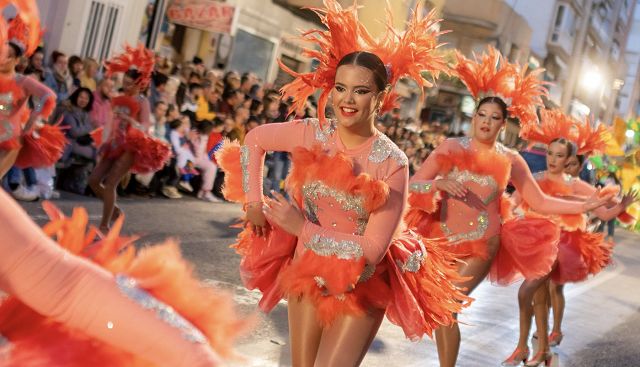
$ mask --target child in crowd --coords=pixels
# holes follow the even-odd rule
[[[186,167],[189,162],[195,162],[195,156],[191,145],[187,136],[190,130],[190,119],[186,116],[182,116],[181,118],[174,120],[170,123],[171,132],[170,133],[170,141],[176,156],[176,163],[179,170]],[[187,179],[187,177],[182,177],[177,186],[185,191],[191,193],[193,189],[190,183]]]

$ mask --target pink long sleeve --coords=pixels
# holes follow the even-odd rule
[[[27,93],[29,95],[33,97],[34,105],[34,112],[42,116],[42,118],[47,119],[55,107],[56,101],[56,95],[52,90],[32,77],[20,75],[16,77],[19,84]]]
[[[295,147],[300,145],[307,129],[310,128],[308,124],[297,121],[292,122],[278,123],[263,125],[251,130],[246,136],[242,148],[241,163],[244,174],[243,177],[243,189],[246,194],[247,202],[255,202],[264,200],[262,191],[264,170],[264,159],[266,151],[291,152]]]
[[[513,158],[511,176],[512,182],[523,198],[534,210],[542,214],[579,214],[584,212],[582,202],[564,200],[552,197],[543,193],[533,177],[526,163],[522,157],[514,154]]]
[[[598,218],[604,221],[608,221],[615,218],[626,209],[619,204],[614,202],[616,204],[613,204],[609,207],[600,207],[593,210],[592,213]],[[573,181],[572,187],[573,191],[578,195],[588,198],[593,195],[596,191],[595,187],[581,180],[578,179]]]
[[[359,245],[368,264],[378,264],[383,258],[400,223],[406,205],[408,169],[407,165],[399,168],[385,181],[389,187],[389,197],[385,204],[371,214],[363,235],[358,235],[341,232],[330,228],[322,227],[307,220],[299,237],[301,243],[308,244],[314,242],[330,241],[336,243],[344,243],[349,242]]]
[[[146,97],[140,96],[140,100],[139,122],[142,126],[142,130],[148,133],[151,126],[151,110],[150,103]]]
[[[60,248],[39,229],[19,206],[4,193],[0,192],[0,217],[3,223],[0,230],[0,287],[16,297],[34,310],[71,328],[78,329],[95,338],[148,360],[159,366],[217,366],[218,359],[207,344],[196,343],[186,340],[182,331],[160,320],[154,311],[144,308],[123,294],[112,275],[94,264],[77,257]]]

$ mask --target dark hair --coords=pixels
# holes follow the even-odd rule
[[[375,54],[364,51],[358,51],[345,55],[339,62],[336,69],[343,65],[355,65],[363,67],[370,70],[374,76],[374,81],[379,91],[381,91],[385,89],[389,83],[388,79],[387,70],[381,59]]]
[[[197,83],[190,83],[188,87],[189,92],[193,92],[193,90],[197,89],[201,89],[204,87],[201,84]]]
[[[90,89],[89,89],[85,87],[81,87],[77,89],[69,96],[69,100],[73,106],[78,107],[79,107],[77,101],[79,97],[80,93],[85,92],[87,93],[89,97],[89,101],[87,105],[84,109],[85,111],[89,112],[92,110],[94,98],[93,94]]]
[[[181,119],[179,118],[174,120],[173,120],[169,122],[169,125],[170,129],[175,129],[179,128],[182,124],[183,123]]]
[[[586,159],[586,156],[582,154],[577,154],[576,157],[578,161],[580,166],[582,166],[584,163]]]
[[[224,120],[219,117],[214,117],[214,119],[212,121],[213,126],[216,127],[223,125],[224,125]]]
[[[500,107],[502,114],[503,112],[503,117],[505,120],[508,116],[507,104],[500,97],[494,96],[489,96],[491,97],[486,97],[480,100],[477,105],[476,110],[477,111],[483,105],[488,103],[492,103],[496,104]]]
[[[222,99],[225,100],[229,99],[235,96],[236,96],[239,91],[235,89],[234,89],[229,88],[225,89],[222,95]]]
[[[162,100],[157,100],[159,101],[156,101],[153,107],[154,107],[154,111],[159,105],[166,105],[168,109],[168,103],[166,101]]]
[[[54,50],[51,55],[51,63],[54,64],[55,64],[60,57],[63,57],[67,55],[65,53],[55,50]]]
[[[143,75],[138,70],[134,69],[129,69],[123,74],[126,76],[130,78],[135,81],[136,81]]]
[[[203,61],[200,57],[196,56],[194,56],[192,60],[192,62],[194,65],[198,65],[203,63]]]
[[[82,63],[82,59],[78,56],[76,55],[72,55],[68,60],[68,65],[69,71],[72,71],[72,68],[75,64]]]
[[[245,84],[244,83],[249,80],[250,73],[248,72],[246,72],[242,74],[241,79],[241,84]]]
[[[23,54],[23,48],[18,45],[12,42],[8,42],[9,46],[14,50],[14,53],[16,58],[20,58]]]
[[[154,72],[152,75],[152,79],[155,86],[157,87],[161,86],[166,85],[169,79],[165,74],[158,72]]]
[[[251,122],[255,122],[259,124],[260,124],[260,121],[257,116],[253,115],[251,115],[247,121],[247,124],[250,124]]]
[[[553,144],[554,143],[558,143],[566,147],[567,153],[567,158],[576,154],[576,147],[574,143],[564,138],[557,138],[553,140],[552,140],[549,145]]]
[[[205,120],[201,121],[197,124],[196,129],[199,133],[205,135],[209,135],[215,126],[213,122],[208,120]]]

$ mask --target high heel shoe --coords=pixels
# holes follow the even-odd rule
[[[563,338],[563,333],[561,332],[557,332],[553,331],[549,336],[549,346],[554,347],[560,345],[561,342]]]
[[[547,352],[539,351],[533,358],[533,359],[526,361],[525,366],[526,367],[537,367],[544,363],[544,366],[550,366],[551,364],[552,359],[553,355],[548,350]]]
[[[520,366],[522,362],[524,364],[529,356],[529,349],[527,348],[521,349],[523,348],[516,348],[512,355],[508,357],[505,361],[503,361],[501,365],[504,366]]]

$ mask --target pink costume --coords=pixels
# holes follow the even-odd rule
[[[293,168],[287,179],[287,190],[307,219],[302,230],[296,238],[275,227],[266,240],[256,236],[248,229],[241,233],[236,248],[242,256],[241,273],[247,288],[259,288],[264,294],[259,306],[268,312],[285,296],[305,295],[316,305],[318,321],[329,324],[340,314],[363,314],[370,308],[386,309],[391,321],[402,326],[408,338],[418,338],[439,325],[453,323],[452,314],[461,308],[459,301],[467,299],[449,282],[457,277],[453,269],[453,259],[432,243],[424,244],[409,232],[401,233],[401,223],[407,192],[408,167],[405,154],[382,133],[377,132],[363,144],[348,150],[341,141],[332,120],[323,127],[316,118],[264,125],[249,131],[242,147],[228,143],[217,155],[217,160],[225,172],[226,198],[245,203],[263,201],[263,162],[266,151],[283,151],[292,153]],[[238,162],[242,167],[241,173],[234,167]]]
[[[519,279],[519,274],[529,279],[534,279],[548,274],[555,260],[557,249],[558,231],[555,225],[546,219],[533,217],[511,218],[511,203],[503,198],[502,193],[510,179],[520,194],[540,212],[573,214],[579,212],[580,206],[573,202],[553,198],[544,194],[533,178],[525,162],[517,153],[497,143],[494,149],[479,151],[470,138],[447,139],[435,150],[411,180],[409,201],[412,208],[407,217],[411,227],[427,238],[446,238],[449,242],[449,250],[454,252],[462,258],[469,257],[489,258],[487,243],[491,239],[500,236],[501,246],[492,264],[490,279],[500,284],[509,284]],[[436,188],[434,181],[440,177],[455,180],[467,186],[468,192],[464,198],[452,197]]]
[[[46,366],[50,367],[95,366],[152,366],[218,366],[219,358],[208,343],[221,353],[228,352],[230,338],[243,326],[232,313],[205,320],[201,307],[220,307],[209,312],[230,312],[229,297],[196,285],[175,244],[156,246],[137,255],[128,245],[133,239],[119,238],[114,231],[100,242],[91,244],[96,232],[90,231],[85,240],[86,211],[76,210],[70,222],[47,203],[45,207],[55,219],[44,230],[57,235],[62,248],[45,235],[6,193],[0,192],[0,216],[3,224],[0,229],[0,288],[11,295],[0,302],[0,333],[6,339],[0,338],[0,365],[10,367]],[[171,276],[183,284],[173,288],[183,289],[169,293]],[[73,254],[73,252],[91,256],[93,263]],[[188,310],[180,297],[191,303]],[[173,308],[159,300],[166,299]]]

